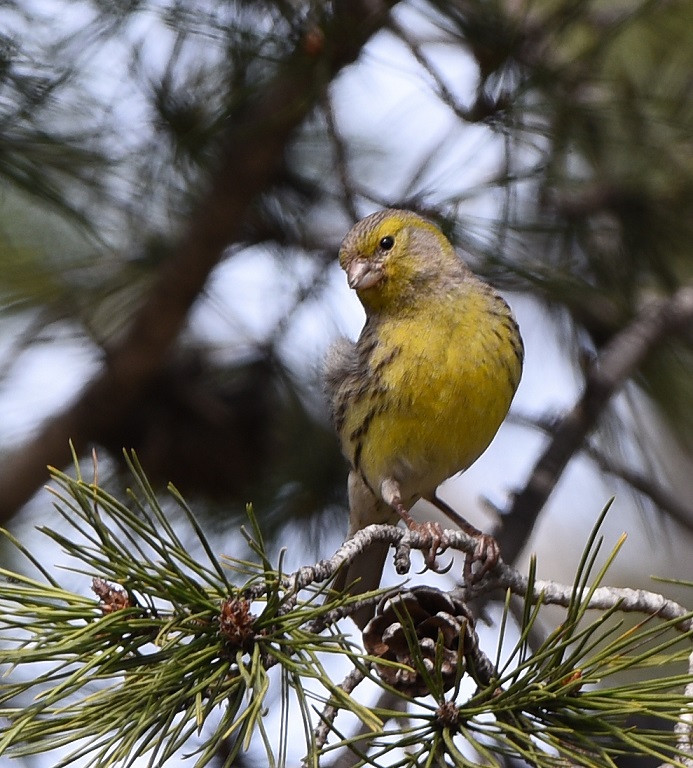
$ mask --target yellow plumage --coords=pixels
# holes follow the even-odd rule
[[[506,303],[491,287],[474,277],[439,229],[419,216],[407,211],[385,210],[360,221],[347,235],[340,250],[340,262],[366,310],[367,320],[357,344],[341,339],[327,355],[325,378],[335,426],[352,469],[349,482],[351,519],[350,534],[370,523],[393,521],[421,497],[433,500],[437,486],[448,477],[470,466],[488,446],[506,415],[520,379],[523,351],[519,330]],[[374,588],[379,582],[386,549],[355,562],[341,580],[341,587],[360,577],[354,593]]]

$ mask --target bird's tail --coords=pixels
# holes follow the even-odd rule
[[[381,578],[389,547],[387,543],[375,542],[355,557],[353,561],[338,574],[333,585],[334,590],[355,595],[366,593],[379,587]],[[356,532],[372,524],[395,524],[399,519],[390,507],[375,496],[357,472],[351,471],[348,484],[350,515],[349,537],[353,536]],[[366,606],[349,615],[362,630],[374,614],[374,606]]]

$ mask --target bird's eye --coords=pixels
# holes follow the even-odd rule
[[[388,235],[383,237],[379,242],[379,246],[381,250],[385,251],[389,251],[393,247],[395,242],[394,237]]]

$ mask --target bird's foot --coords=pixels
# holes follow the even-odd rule
[[[464,568],[464,579],[466,583],[473,584],[478,582],[490,571],[496,566],[500,558],[500,548],[494,537],[488,534],[477,531],[471,535],[475,535],[476,543],[474,551],[466,556]]]
[[[477,583],[489,572],[495,567],[500,559],[500,548],[494,537],[479,530],[435,494],[426,499],[445,514],[463,531],[477,540],[474,551],[466,556],[463,574],[465,582],[469,584]]]
[[[431,546],[423,552],[425,564],[427,568],[437,573],[446,573],[452,565],[442,568],[436,563],[436,555],[447,547],[442,526],[438,522],[428,521],[420,523],[414,520],[402,502],[399,485],[394,479],[388,479],[381,485],[381,492],[386,503],[397,512],[409,530],[431,538]]]
[[[426,568],[434,572],[441,574],[445,573],[450,570],[452,563],[446,567],[442,567],[437,563],[436,558],[437,554],[446,548],[444,532],[442,526],[438,523],[433,521],[417,522],[408,515],[404,520],[409,530],[420,534],[431,539],[431,543],[430,547],[422,551]]]

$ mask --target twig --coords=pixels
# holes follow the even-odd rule
[[[353,222],[357,221],[359,217],[354,198],[354,187],[349,170],[349,163],[344,141],[334,118],[334,110],[328,95],[323,100],[322,108],[326,120],[327,132],[332,144],[338,174],[343,193],[343,200],[346,210]]]
[[[647,476],[641,472],[617,461],[612,457],[605,454],[593,444],[586,443],[580,448],[587,457],[594,461],[602,472],[621,479],[639,493],[648,498],[662,511],[688,530],[693,531],[693,507],[680,500],[652,477]],[[550,418],[522,416],[514,413],[508,418],[513,423],[531,427],[540,430],[549,435],[554,435],[556,421]]]
[[[454,95],[424,52],[420,44],[412,39],[409,33],[397,23],[391,16],[387,25],[402,41],[407,47],[418,64],[426,71],[433,81],[438,97],[458,118],[467,123],[478,123],[495,115],[507,107],[507,101],[502,99],[494,99],[487,94],[483,87],[485,79],[484,73],[480,71],[480,78],[476,91],[476,98],[473,104],[468,108],[460,105]]]
[[[338,570],[346,565],[375,542],[385,542],[394,546],[396,550],[408,552],[412,549],[427,551],[432,546],[432,537],[428,534],[388,525],[370,525],[355,534],[340,547],[332,557],[300,569],[286,579],[286,585],[296,592],[335,576]],[[677,629],[683,632],[693,630],[693,619],[690,611],[683,606],[657,593],[639,589],[608,587],[599,587],[593,592],[588,605],[591,609],[607,610],[616,607],[621,611],[655,615],[664,620],[678,620]],[[501,560],[478,584],[466,587],[471,597],[479,597],[497,589],[507,589],[517,596],[525,597],[528,586],[528,578]],[[535,602],[541,599],[543,603],[567,606],[573,597],[575,587],[550,581],[536,580],[531,598]],[[441,548],[473,553],[478,542],[475,537],[458,530],[444,530],[441,541]],[[353,612],[355,603],[351,603],[340,611],[336,619]]]
[[[410,532],[405,529],[387,525],[371,525],[357,532],[353,536],[343,543],[331,558],[325,559],[311,566],[304,566],[289,577],[296,592],[312,584],[321,582],[335,575],[340,568],[349,564],[359,554],[367,549],[372,544],[379,541],[397,546],[405,538],[409,535],[419,539],[427,538],[417,532]]]
[[[319,754],[325,745],[332,729],[332,725],[339,711],[339,707],[331,699],[325,706],[320,714],[320,722],[314,730],[314,751]],[[365,675],[360,669],[354,668],[337,687],[349,694],[365,679]],[[307,767],[309,758],[304,759],[303,765]]]
[[[391,712],[400,711],[405,711],[408,703],[404,698],[391,691],[383,688],[379,693],[377,701],[372,705],[371,709],[376,710],[382,710]],[[327,768],[353,768],[353,766],[361,764],[360,750],[344,749],[334,761]],[[362,722],[351,738],[352,740],[368,738],[371,730]],[[384,718],[385,723],[392,718]]]
[[[620,478],[635,490],[644,496],[648,497],[656,506],[689,531],[693,531],[693,507],[681,501],[653,478],[624,465],[605,455],[594,446],[587,445],[584,450],[588,456],[593,459],[602,471]]]
[[[639,589],[608,587],[598,587],[592,593],[587,606],[591,609],[606,610],[616,607],[622,612],[655,615],[664,621],[679,620],[675,627],[682,632],[693,631],[693,620],[690,610],[658,593]],[[490,575],[488,583],[479,585],[474,591],[486,592],[493,587],[509,589],[513,594],[523,597],[527,594],[528,578],[518,571],[500,561]],[[543,604],[551,604],[567,607],[574,597],[574,587],[550,581],[536,580],[531,598],[535,602],[541,599]]]
[[[613,338],[603,350],[597,362],[587,376],[583,393],[574,407],[559,423],[550,442],[535,465],[533,472],[523,490],[516,495],[508,512],[503,516],[501,529],[495,534],[506,562],[513,562],[526,542],[541,510],[551,494],[569,461],[591,431],[610,399],[635,372],[658,342],[666,336],[687,330],[693,318],[693,288],[680,288],[673,296],[658,299],[645,307],[632,323]]]
[[[441,101],[447,105],[457,117],[466,122],[475,122],[472,111],[465,108],[458,103],[454,95],[424,52],[420,44],[411,38],[410,34],[391,16],[387,25],[407,47],[416,61],[431,78],[437,90],[437,94]]]

